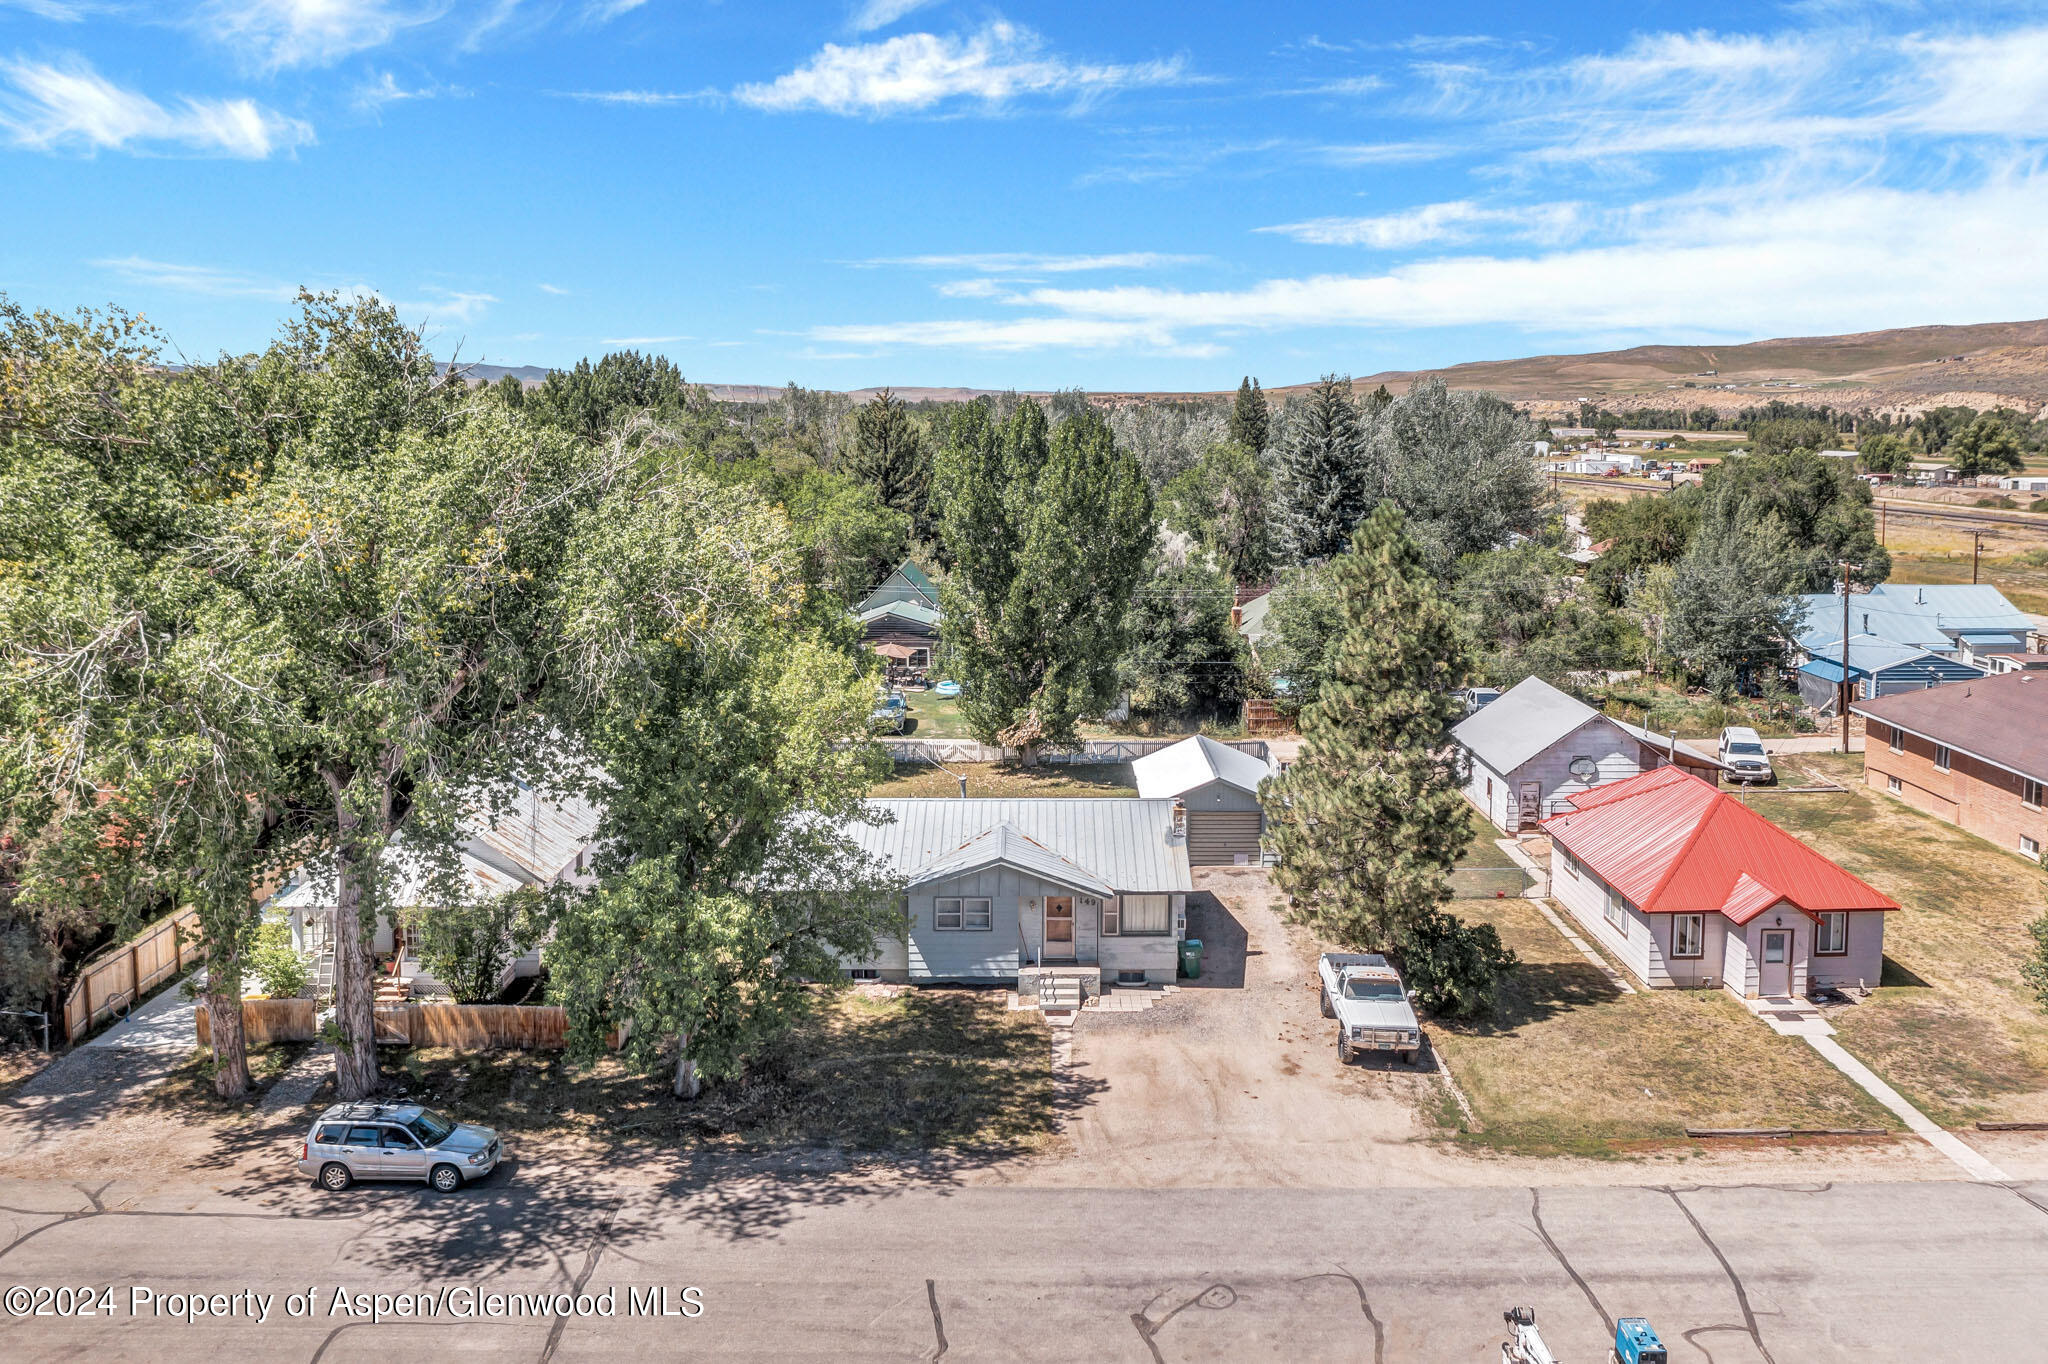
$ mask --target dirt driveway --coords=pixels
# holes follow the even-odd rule
[[[1046,1182],[1150,1186],[1345,1185],[1410,1182],[1441,1162],[1435,1151],[1415,1143],[1426,1134],[1416,1115],[1437,1101],[1428,1056],[1417,1068],[1377,1055],[1341,1068],[1336,1058],[1334,1024],[1320,1017],[1312,949],[1278,917],[1275,894],[1262,871],[1215,868],[1196,872],[1197,895],[1189,905],[1189,934],[1205,942],[1204,976],[1147,1013],[1084,1014],[1075,1031],[1071,1061],[1078,1079],[1096,1093],[1069,1125],[1075,1153],[1058,1167],[1041,1170]]]

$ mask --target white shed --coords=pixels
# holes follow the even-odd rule
[[[1267,760],[1205,736],[1193,736],[1135,760],[1133,767],[1140,799],[1171,798],[1180,802],[1185,812],[1188,854],[1191,865],[1256,865],[1260,862],[1264,815],[1258,797],[1259,784],[1272,772]]]

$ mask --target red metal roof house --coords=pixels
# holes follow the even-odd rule
[[[1675,767],[1666,767],[1573,795],[1566,810],[1541,825],[1553,841],[1552,894],[1640,980],[1651,988],[1726,988],[1743,997],[1795,997],[1823,986],[1876,986],[1882,970],[1884,915],[1900,906],[1723,791]]]

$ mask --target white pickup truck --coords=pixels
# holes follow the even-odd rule
[[[1324,953],[1319,962],[1322,1014],[1339,1020],[1337,1047],[1340,1063],[1350,1064],[1356,1051],[1396,1051],[1410,1065],[1416,1061],[1421,1043],[1419,1024],[1400,976],[1380,954]]]

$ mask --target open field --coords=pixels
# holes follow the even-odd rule
[[[1496,1015],[1483,1023],[1431,1023],[1431,1036],[1478,1117],[1479,1129],[1469,1131],[1455,1105],[1445,1102],[1440,1119],[1464,1142],[1522,1155],[1610,1156],[1683,1141],[1685,1126],[1899,1129],[1895,1119],[1799,1039],[1778,1036],[1721,992],[1651,991],[1621,995],[1525,900],[1457,902],[1451,908],[1463,919],[1494,924],[1522,962],[1504,984]]]
[[[912,1152],[946,1149],[1020,1155],[1042,1151],[1052,1143],[1058,1115],[1046,1028],[1034,1012],[1006,1013],[1003,991],[930,988],[898,991],[853,987],[831,991],[814,1016],[777,1042],[736,1080],[711,1085],[695,1104],[675,1104],[662,1083],[608,1058],[587,1069],[573,1068],[560,1053],[462,1052],[421,1048],[393,1054],[388,1068],[407,1096],[515,1134],[591,1149],[616,1159],[658,1150],[740,1151],[803,1148]]]
[[[1133,797],[1137,795],[1130,763],[1115,763],[1063,765],[1028,768],[1013,764],[948,764],[945,769],[925,764],[898,764],[889,779],[871,788],[869,794],[875,798],[959,797],[959,776],[967,778],[966,795],[971,798],[1070,797]]]
[[[2018,980],[2027,923],[2042,913],[2048,877],[2026,860],[1863,786],[1860,756],[1800,755],[1795,763],[1851,788],[1841,795],[1755,794],[1752,806],[1905,906],[1887,921],[1884,983],[1869,1001],[1831,1016],[1841,1041],[1937,1122],[1955,1127],[1977,1119],[2048,1120],[2048,1016]]]

